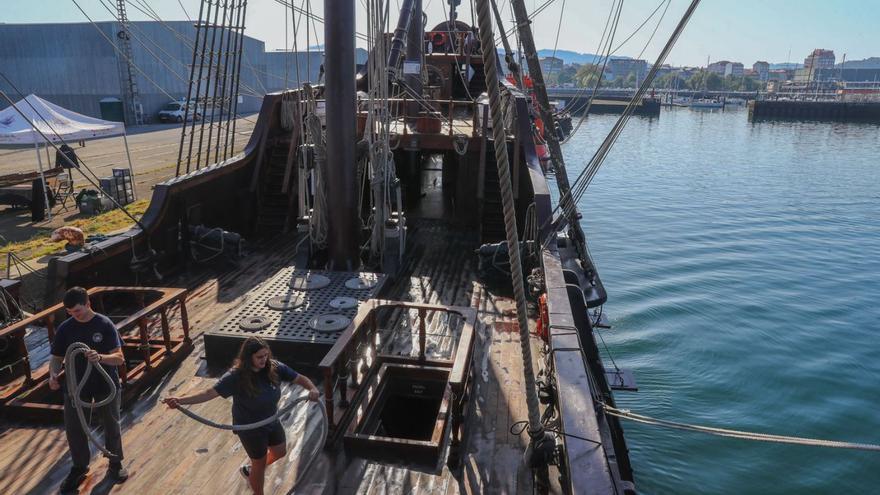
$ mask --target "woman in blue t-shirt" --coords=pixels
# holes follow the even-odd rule
[[[233,398],[232,412],[233,424],[246,424],[255,423],[271,416],[277,412],[281,394],[280,381],[290,381],[309,390],[309,399],[317,402],[321,393],[306,376],[299,374],[286,365],[272,359],[270,348],[262,338],[249,337],[242,345],[233,367],[211,388],[181,397],[167,397],[163,401],[168,407],[173,409],[180,405],[198,404],[218,397]],[[250,465],[242,466],[241,473],[247,480],[256,495],[263,495],[264,474],[266,467],[286,455],[286,444],[285,431],[280,421],[276,420],[268,425],[255,429],[236,432],[251,461]]]

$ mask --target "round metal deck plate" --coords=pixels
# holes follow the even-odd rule
[[[357,290],[373,289],[378,284],[378,277],[374,274],[368,273],[364,273],[350,279],[345,282],[345,286],[350,289]]]
[[[328,277],[320,274],[316,274],[308,273],[309,274],[296,276],[290,280],[289,285],[292,289],[299,290],[315,290],[327,287],[331,282]]]
[[[306,302],[303,296],[299,294],[290,294],[288,295],[276,296],[271,298],[266,301],[266,304],[270,309],[282,311],[295,309],[301,306]]]
[[[358,303],[357,299],[350,297],[341,296],[343,297],[337,297],[329,301],[329,306],[334,309],[340,310],[349,309],[357,307]]]
[[[313,318],[309,321],[309,325],[314,331],[326,333],[337,332],[343,330],[349,325],[351,321],[349,318],[342,315],[334,314],[323,314]]]
[[[255,315],[257,316],[250,316],[243,319],[239,322],[239,326],[242,330],[249,331],[258,331],[262,330],[266,328],[271,324],[271,320],[263,316]]]

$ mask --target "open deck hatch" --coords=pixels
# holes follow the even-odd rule
[[[403,461],[426,465],[435,465],[440,457],[448,421],[450,396],[448,387],[449,369],[414,365],[383,364],[375,378],[376,394],[365,397],[361,406],[367,412],[346,436],[344,442],[347,450],[356,455],[367,458],[386,461]]]
[[[472,358],[474,346],[476,311],[471,308],[374,299],[363,302],[355,317],[320,363],[319,369],[323,377],[324,401],[328,416],[328,445],[332,448],[342,443],[348,455],[379,462],[403,463],[423,469],[436,470],[445,462],[454,468],[459,465],[466,429],[463,419],[472,388]],[[407,324],[387,323],[395,315]]]

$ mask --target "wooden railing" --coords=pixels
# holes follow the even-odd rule
[[[132,297],[141,308],[114,325],[122,338],[123,350],[127,357],[134,354],[137,365],[130,369],[124,364],[119,367],[119,374],[126,398],[137,392],[134,387],[126,389],[125,385],[141,385],[150,379],[153,371],[160,371],[181,358],[193,348],[190,336],[188,316],[185,303],[188,290],[177,288],[111,287],[96,287],[88,290],[93,307],[99,313],[105,312],[105,298],[114,295],[124,295]],[[26,328],[34,326],[44,326],[47,331],[47,339],[50,344],[54,340],[57,319],[62,315],[66,319],[63,304],[59,303],[42,311],[1,329],[0,337],[16,347],[19,361],[13,372],[18,377],[24,376],[23,382],[18,387],[8,387],[0,393],[0,405],[8,406],[14,402],[17,409],[53,409],[53,405],[43,403],[39,399],[49,392],[47,388],[48,370],[45,365],[35,374],[31,368],[31,357],[25,343]],[[177,304],[182,329],[180,334],[172,335],[168,311]],[[152,340],[150,333],[150,318],[159,315],[161,330],[161,340]],[[159,296],[147,305],[146,300],[149,295]],[[27,396],[24,402],[15,400],[18,396]]]
[[[473,110],[478,105],[472,101],[450,99],[446,100],[420,99],[405,98],[388,99],[390,109],[398,108],[402,110],[398,113],[392,113],[392,118],[401,119],[403,124],[402,136],[409,135],[408,124],[415,122],[417,130],[423,123],[431,121],[439,122],[439,130],[430,133],[437,134],[441,132],[444,124],[449,125],[446,134],[451,137],[455,135],[455,121],[456,109],[462,108],[467,109],[469,113],[470,127],[465,134],[469,137],[479,137],[479,127],[477,123],[477,112]],[[413,103],[417,103],[420,115],[407,115],[406,109]]]
[[[318,366],[323,378],[324,398],[331,435],[338,433],[340,428],[352,420],[353,416],[350,406],[359,400],[365,384],[374,371],[384,363],[413,364],[451,368],[448,383],[454,395],[454,402],[460,405],[464,399],[473,348],[476,313],[472,308],[371,299],[362,304],[352,323],[347,327]],[[376,336],[379,332],[378,315],[379,310],[395,308],[418,311],[418,354],[414,357],[382,354],[378,352]],[[429,359],[426,354],[426,319],[432,311],[460,315],[463,324],[459,338],[449,359]],[[461,421],[460,410],[457,415],[453,413],[453,427]]]

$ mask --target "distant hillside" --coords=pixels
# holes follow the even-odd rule
[[[588,53],[582,53],[566,50],[557,50],[555,56],[563,60],[565,65],[574,63],[581,64],[589,64],[598,63],[600,59],[599,55]],[[553,49],[542,49],[537,51],[540,58],[553,56]],[[629,57],[615,57],[614,58],[631,58]]]
[[[871,57],[866,59],[860,60],[845,60],[845,68],[850,69],[876,69],[880,68],[880,57]],[[838,62],[835,67],[841,68],[841,63]]]

